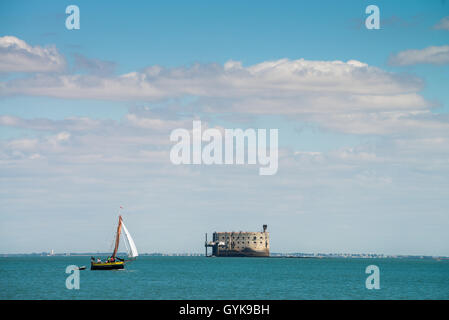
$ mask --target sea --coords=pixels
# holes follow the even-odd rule
[[[126,265],[125,270],[97,271],[90,271],[90,256],[15,256],[0,258],[0,300],[19,299],[47,300],[52,299],[78,299],[97,300],[124,299],[128,300],[139,299],[165,300],[224,299],[236,300],[247,299],[291,300],[304,299],[449,299],[449,260],[423,259],[402,259],[310,258],[233,258],[173,256],[141,256],[135,261]],[[378,267],[379,289],[367,289],[366,282],[370,274],[364,273],[370,264]],[[85,270],[66,272],[68,266],[86,266]],[[74,283],[79,280],[79,289]]]

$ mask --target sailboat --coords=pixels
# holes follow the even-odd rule
[[[132,261],[136,259],[138,255],[138,252],[134,242],[128,230],[123,222],[122,216],[120,214],[118,224],[116,235],[114,250],[111,256],[105,261],[95,260],[95,256],[91,258],[91,270],[105,270],[124,269],[125,265],[125,262]],[[124,236],[124,242],[128,252],[128,260],[117,257],[117,252],[119,247],[120,237],[122,233]],[[123,233],[121,232],[123,229]]]

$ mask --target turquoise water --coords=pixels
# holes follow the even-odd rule
[[[136,262],[129,264],[125,270],[107,271],[89,271],[90,257],[12,257],[0,258],[0,299],[449,299],[449,260],[369,259],[290,259],[268,258],[215,258],[193,257],[147,257],[138,257]],[[67,275],[64,271],[68,265],[88,266],[86,270],[80,271],[80,290],[68,290],[65,285]],[[380,268],[380,290],[369,290],[365,288],[365,268],[372,263]]]

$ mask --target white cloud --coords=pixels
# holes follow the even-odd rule
[[[29,158],[31,160],[41,159],[42,157],[40,154],[36,153],[32,154]]]
[[[306,151],[298,151],[294,152],[295,155],[304,156],[309,156],[313,157],[315,156],[319,156],[323,153],[322,152]]]
[[[51,159],[66,163],[139,163],[164,162],[169,163],[169,148],[171,144],[169,137],[171,130],[181,127],[192,127],[192,120],[167,120],[155,117],[147,112],[141,114],[137,111],[125,115],[122,121],[102,120],[95,120],[88,118],[72,118],[61,120],[37,119],[27,119],[9,116],[0,116],[0,126],[37,130],[37,137],[32,139],[24,139],[0,140],[0,148],[4,152],[0,156],[0,161],[13,162],[17,159]]]
[[[16,139],[6,143],[6,147],[10,148],[13,150],[26,151],[30,151],[34,150],[37,146],[38,144],[38,140],[36,139]]]
[[[1,84],[1,95],[19,94],[45,96],[74,99],[137,100],[146,100],[151,101],[186,96],[194,96],[210,98],[246,98],[250,97],[271,98],[282,98],[295,97],[303,95],[316,96],[343,94],[354,97],[373,96],[406,95],[422,89],[422,81],[415,77],[406,77],[384,71],[357,61],[310,61],[302,59],[296,60],[281,59],[276,61],[268,61],[242,68],[241,63],[229,62],[222,66],[214,64],[210,65],[197,64],[187,68],[174,68],[168,69],[157,66],[150,67],[138,72],[133,72],[114,77],[105,77],[90,75],[38,75],[32,78],[20,79]]]
[[[391,112],[343,113],[339,113],[320,115],[311,115],[309,120],[318,123],[325,128],[340,132],[351,134],[378,135],[406,134],[411,137],[433,135],[449,135],[449,120],[447,116],[438,114],[434,114],[426,110],[427,111],[413,112],[409,111],[399,112]]]
[[[330,153],[332,156],[341,160],[348,161],[369,161],[373,162],[382,161],[384,160],[379,158],[376,154],[372,152],[368,152],[359,150],[355,150],[354,148],[344,148],[346,149],[335,150]]]
[[[279,173],[267,179],[260,179],[257,166],[173,166],[169,160],[169,132],[177,127],[191,128],[191,119],[179,119],[165,109],[157,116],[149,110],[129,113],[119,121],[74,117],[62,120],[28,119],[6,115],[0,116],[0,126],[30,129],[32,138],[0,139],[0,158],[2,184],[9,186],[1,190],[2,207],[8,208],[20,227],[24,218],[42,220],[40,215],[26,215],[25,210],[47,212],[58,218],[63,211],[64,226],[74,217],[79,221],[89,221],[87,233],[96,234],[118,202],[126,201],[141,209],[132,212],[142,235],[150,228],[162,238],[165,225],[177,232],[199,233],[213,225],[234,227],[225,224],[238,218],[240,226],[253,228],[256,219],[271,219],[269,224],[286,234],[299,234],[304,237],[298,241],[320,242],[323,234],[335,232],[335,223],[345,223],[355,230],[362,230],[370,222],[388,225],[404,234],[404,223],[413,213],[422,215],[419,222],[405,230],[412,235],[409,240],[422,243],[415,235],[428,220],[441,227],[441,232],[432,234],[442,243],[447,243],[447,199],[449,163],[448,117],[430,112],[431,104],[419,94],[424,84],[416,77],[391,73],[358,61],[317,61],[280,59],[247,66],[237,61],[230,61],[222,65],[197,65],[181,68],[166,68],[155,66],[118,76],[111,75],[93,61],[82,61],[82,68],[93,70],[92,74],[41,74],[0,84],[0,94],[4,96],[18,94],[77,99],[91,99],[149,101],[189,96],[200,97],[194,103],[204,112],[229,113],[233,115],[283,115],[294,121],[310,122],[326,129],[353,134],[376,135],[377,142],[331,150],[315,151],[280,149]],[[389,234],[373,226],[373,235],[362,238],[371,244]],[[194,224],[198,230],[184,230],[179,220],[199,222]],[[30,61],[24,60],[23,69],[30,71]],[[182,112],[185,104],[175,109]],[[330,222],[323,229],[322,221]],[[299,219],[292,212],[302,214]],[[152,244],[146,250],[155,250]]]
[[[92,120],[88,118],[74,118],[62,120],[30,119],[4,116],[0,117],[0,125],[35,130],[39,134],[34,138],[23,138],[8,140],[0,140],[3,153],[0,157],[1,161],[13,161],[18,158],[44,159],[54,159],[66,163],[90,163],[94,164],[109,163],[156,163],[170,165],[169,152],[172,144],[169,140],[170,132],[177,128],[191,129],[192,124],[191,119],[170,120],[159,118],[145,111],[136,110],[125,115],[121,121],[103,120]],[[419,158],[428,163],[433,159],[438,159],[447,153],[445,146],[449,136],[449,119],[425,111],[413,114],[393,112],[367,114],[363,113],[345,115],[343,114],[323,115],[323,118],[313,118],[312,121],[328,129],[351,134],[365,134],[379,136],[388,136],[383,147],[385,151],[367,148],[363,146],[342,148],[325,152],[301,150],[293,151],[286,149],[279,150],[280,158],[310,163],[352,163],[356,162],[373,163],[407,160]],[[207,122],[203,121],[204,127],[210,127]],[[85,127],[84,123],[94,123]],[[427,159],[424,155],[432,155]],[[39,158],[33,156],[38,154]]]
[[[129,124],[136,127],[158,131],[165,131],[165,133],[168,129],[181,128],[188,128],[192,126],[192,120],[185,121],[181,120],[166,120],[158,118],[152,117],[144,117],[140,116],[135,113],[128,113],[125,117]]]
[[[389,64],[393,65],[402,66],[421,64],[431,64],[440,65],[449,63],[449,45],[445,45],[443,46],[432,46],[422,49],[412,49],[403,51],[391,56],[389,59]]]
[[[58,72],[64,70],[66,63],[64,58],[57,50],[54,46],[43,48],[39,46],[31,46],[24,41],[13,36],[0,37],[0,72]]]
[[[125,202],[126,213],[135,224],[133,231],[137,237],[144,235],[149,227],[154,226],[154,232],[161,236],[168,228],[185,233],[179,221],[196,221],[194,233],[199,234],[215,225],[225,228],[234,228],[229,219],[239,218],[239,228],[254,228],[254,220],[261,219],[268,222],[272,229],[294,234],[299,225],[303,238],[316,244],[324,234],[332,231],[336,223],[347,224],[352,237],[368,223],[386,224],[404,234],[410,233],[412,242],[416,233],[429,220],[436,225],[442,224],[441,230],[432,234],[440,240],[447,238],[447,199],[449,163],[448,134],[430,137],[386,139],[380,143],[368,144],[328,151],[292,151],[285,147],[280,150],[279,172],[268,180],[259,178],[257,166],[173,166],[169,159],[169,132],[180,120],[168,120],[143,112],[129,112],[121,121],[82,119],[75,118],[62,120],[10,118],[0,117],[0,123],[4,125],[34,129],[37,135],[35,139],[0,140],[1,182],[8,187],[1,190],[1,203],[17,221],[13,233],[17,233],[24,220],[29,225],[41,220],[43,216],[34,214],[35,208],[67,223],[90,222],[83,227],[88,234],[98,232],[98,226],[110,219],[110,213]],[[381,228],[369,236],[371,241],[387,236],[389,232]],[[419,216],[420,223],[403,227],[407,218]],[[289,245],[291,239],[282,239],[282,234],[278,233],[279,246]],[[91,248],[91,241],[77,242],[77,248]],[[154,243],[145,247],[145,241],[140,241],[144,251],[155,251]],[[323,219],[329,223],[323,232]],[[109,234],[106,227],[100,234]],[[110,243],[104,243],[106,251]]]
[[[50,144],[56,147],[60,145],[62,143],[70,139],[71,135],[69,132],[59,132],[58,134],[48,137],[47,140]]]
[[[376,119],[376,124],[383,118],[378,114],[391,112],[410,113],[427,109],[433,105],[418,94],[423,86],[421,79],[411,76],[391,73],[355,60],[344,61],[317,61],[280,59],[244,67],[241,62],[229,61],[222,66],[215,64],[204,65],[196,64],[190,67],[170,68],[154,66],[138,71],[116,76],[83,75],[75,74],[39,74],[29,78],[13,80],[0,84],[0,94],[4,96],[11,95],[33,95],[72,99],[92,99],[145,101],[168,100],[174,98],[194,96],[198,98],[192,107],[199,111],[218,113],[228,113],[244,115],[283,115],[294,116],[305,121],[316,121],[326,127],[353,133],[373,133],[374,129],[369,129],[370,119]],[[161,126],[158,119],[140,119],[131,114],[126,121],[131,125],[143,128],[150,127],[155,129]],[[363,120],[362,123],[345,121],[349,117]],[[11,118],[2,118],[4,124],[15,120]],[[171,123],[181,128],[182,123]],[[177,106],[177,111],[182,111],[182,106]],[[42,121],[40,125],[44,126],[49,125]],[[350,130],[358,125],[360,129]],[[368,121],[367,129],[362,129]]]
[[[57,133],[56,137],[55,137],[57,141],[64,141],[69,139],[70,137],[70,133],[66,132],[62,132],[58,134]]]
[[[449,16],[442,18],[434,27],[435,29],[444,30],[449,30]]]
[[[102,71],[107,67],[97,61],[82,57],[83,67],[98,70],[90,74],[37,74],[29,77],[0,82],[0,96],[30,95],[72,99],[91,99],[141,101],[166,101],[184,97],[197,97],[193,104],[174,106],[175,112],[183,112],[185,108],[206,113],[239,115],[243,117],[262,115],[284,115],[292,119],[317,123],[324,128],[352,134],[389,134],[431,125],[437,129],[446,127],[447,122],[438,120],[438,116],[425,118],[417,114],[427,114],[434,104],[426,100],[419,92],[423,87],[423,81],[415,76],[392,73],[356,60],[342,61],[314,61],[302,59],[295,60],[283,59],[244,66],[241,62],[230,60],[223,65],[213,64],[197,64],[187,67],[166,68],[156,65],[137,71],[115,76]],[[50,127],[57,131],[79,131],[102,127],[96,120],[84,118],[75,118],[57,122],[58,130],[50,119],[34,119],[30,121],[9,116],[0,116],[0,124],[17,126],[32,127],[37,130],[45,130]],[[406,64],[427,61],[442,63],[447,55],[449,60],[449,46],[405,51],[392,58],[395,63]],[[132,113],[125,118],[127,125],[142,129],[164,130],[168,126],[185,127],[184,121],[161,119],[154,117],[139,117]],[[21,40],[13,37],[3,37],[18,46],[45,55],[40,47],[31,47]]]
[[[0,115],[0,126],[5,126],[12,127],[23,128],[41,131],[52,131],[54,132],[63,130],[74,131],[91,131],[95,129],[99,129],[102,124],[100,121],[93,119],[85,117],[72,117],[57,121],[53,120],[40,118],[30,119],[26,119],[13,116],[5,115]]]

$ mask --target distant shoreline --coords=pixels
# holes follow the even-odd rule
[[[316,254],[302,253],[272,253],[269,258],[307,258],[311,259],[334,258],[377,259],[424,259],[445,260],[449,260],[449,256],[409,255],[395,255],[373,254],[346,254],[332,253],[328,254],[320,253]],[[94,253],[57,253],[51,254],[47,252],[43,252],[41,253],[9,253],[11,254],[0,253],[0,257],[55,257],[92,257],[90,256],[99,257],[106,257],[111,255],[111,253],[100,252]],[[144,253],[139,256],[168,257],[205,257],[204,253]],[[126,253],[118,253],[118,256],[126,256]]]

